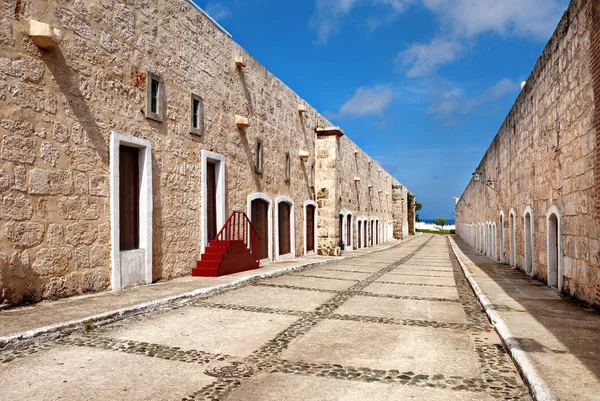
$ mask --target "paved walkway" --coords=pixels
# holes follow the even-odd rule
[[[204,291],[212,291],[215,287],[232,285],[244,280],[249,280],[257,277],[281,274],[290,270],[299,269],[316,264],[333,262],[341,258],[313,255],[292,260],[269,263],[259,269],[215,278],[190,277],[190,276],[116,292],[108,291],[100,293],[62,299],[57,301],[46,301],[30,306],[10,309],[0,310],[0,349],[3,348],[3,339],[14,337],[38,328],[56,325],[67,326],[70,321],[81,327],[81,321],[94,316],[102,320],[118,317],[127,311],[134,313],[139,309],[143,311],[155,307],[157,302],[162,304],[164,300],[170,299],[174,302],[188,299]],[[352,258],[389,248],[400,241],[394,242],[354,251],[345,252],[343,258]]]
[[[315,267],[273,278],[254,280],[241,287],[201,297],[186,305],[179,305],[123,320],[84,333],[78,332],[17,351],[5,349],[0,355],[0,384],[0,399],[21,400],[149,400],[395,400],[529,400],[529,395],[515,368],[483,313],[450,250],[448,237],[424,235],[387,250]]]
[[[600,400],[600,313],[577,304],[571,299],[563,297],[555,290],[506,265],[497,263],[471,248],[458,237],[454,237],[459,249],[458,256],[463,261],[483,292],[494,305],[495,309],[505,322],[514,337],[518,342],[541,377],[558,400]]]

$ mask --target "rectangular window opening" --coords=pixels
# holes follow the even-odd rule
[[[191,113],[190,132],[194,134],[200,135],[202,134],[203,112],[203,105],[202,100],[199,96],[192,94],[191,97]]]
[[[261,140],[257,139],[256,145],[255,164],[255,172],[258,173],[262,173],[263,163],[263,144]]]
[[[291,170],[291,166],[290,153],[288,152],[286,152],[285,157],[285,181],[288,182],[290,181]]]
[[[158,121],[162,123],[163,119],[164,86],[161,78],[149,72],[147,74],[147,92],[146,117]]]

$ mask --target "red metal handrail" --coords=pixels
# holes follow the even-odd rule
[[[215,238],[217,241],[243,241],[253,255],[256,255],[256,260],[260,262],[260,239],[250,220],[244,212],[233,211]]]

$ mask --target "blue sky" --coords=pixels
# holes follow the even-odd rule
[[[526,79],[568,5],[567,0],[199,0],[194,0],[226,29],[234,39],[298,94],[337,125],[342,126],[348,136],[373,157],[414,193],[423,205],[422,218],[452,217],[454,196],[460,196],[471,176],[519,93],[521,82]]]

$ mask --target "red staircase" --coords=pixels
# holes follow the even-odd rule
[[[192,276],[215,277],[259,268],[260,260],[260,239],[246,214],[242,212],[238,212],[234,211],[217,235],[215,240],[211,240],[202,255],[201,260],[197,262],[197,266],[192,271]]]

